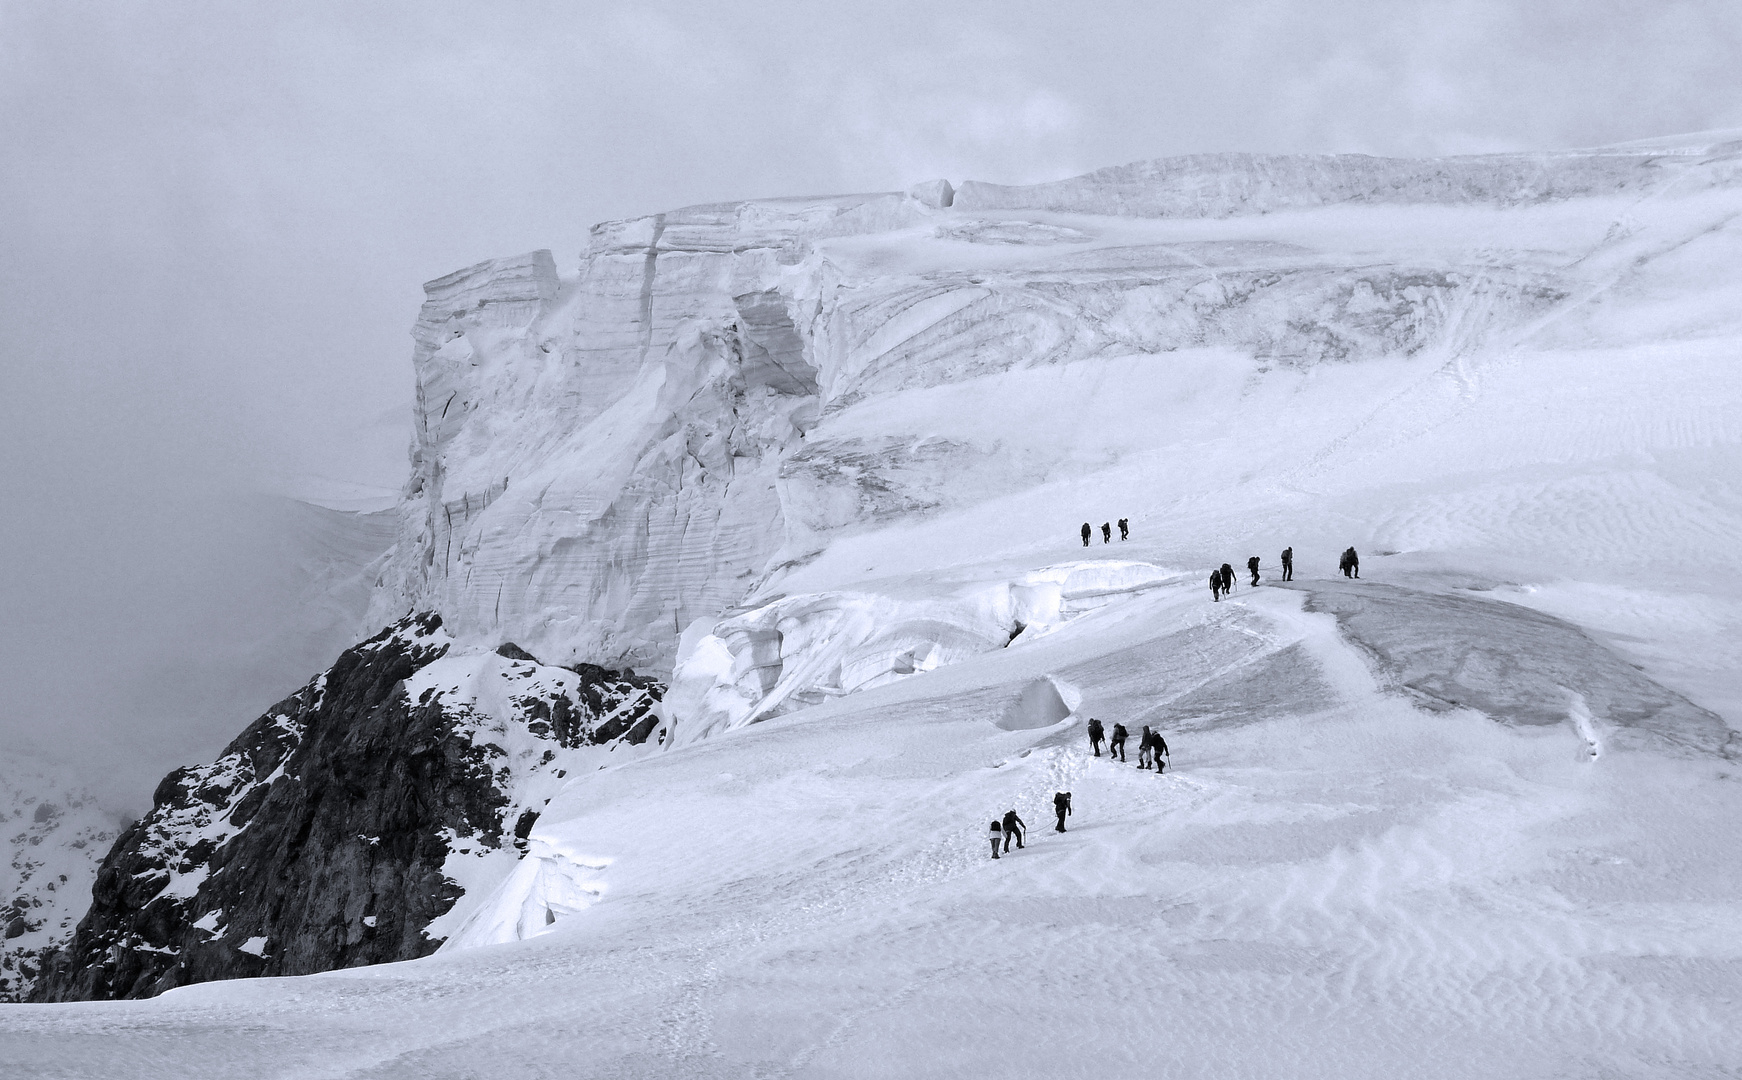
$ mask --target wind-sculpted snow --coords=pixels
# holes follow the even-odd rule
[[[1423,708],[1435,712],[1467,707],[1512,725],[1590,725],[1595,717],[1617,739],[1648,747],[1679,747],[1711,754],[1742,756],[1742,740],[1717,715],[1664,688],[1565,621],[1518,606],[1466,596],[1430,595],[1377,583],[1317,582],[1307,587],[1306,610],[1334,613],[1344,634],[1372,656],[1384,681],[1408,693]]]
[[[1394,684],[1334,615],[1305,611],[1303,591],[1245,587],[1219,605],[1182,583],[1160,585],[1009,648],[613,768],[578,772],[527,831],[528,851],[435,958],[301,979],[181,988],[154,1001],[0,1014],[0,1039],[20,1074],[134,1078],[256,1075],[500,1076],[1146,1076],[1162,1074],[1335,1078],[1722,1075],[1742,1049],[1742,971],[1734,931],[1742,858],[1730,837],[1742,797],[1728,760],[1627,749],[1592,757],[1576,722],[1515,726],[1466,708],[1432,712]],[[1082,729],[1087,716],[1166,730],[1173,764],[1163,775],[1090,754]],[[1522,640],[1538,625],[1501,602],[1477,601],[1450,630]],[[1027,847],[990,862],[984,822],[1012,807],[1031,824]],[[1433,616],[1440,593],[1382,588],[1386,620]],[[1167,1016],[1168,1039],[1133,1054],[1133,1017]],[[1075,813],[1063,835],[1044,828],[1053,791],[1072,790]],[[1225,711],[1175,728],[1172,704],[1216,697]],[[1613,658],[1563,655],[1566,676],[1600,675]],[[1011,1022],[998,1039],[985,1038],[988,1000]],[[1041,683],[1082,697],[1046,702]],[[1363,575],[1391,571],[1373,555]]]
[[[437,616],[409,617],[347,652],[327,671],[253,723],[211,764],[180,769],[160,783],[150,812],[122,834],[97,873],[92,907],[64,948],[50,959],[34,997],[43,1000],[140,997],[210,979],[311,972],[420,956],[435,949],[447,932],[439,920],[480,883],[509,872],[537,815],[567,774],[603,751],[639,747],[653,731],[660,685],[649,679],[597,668],[570,670],[542,665],[512,644],[487,653],[456,653]]]

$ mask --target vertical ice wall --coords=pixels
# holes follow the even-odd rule
[[[769,289],[781,266],[780,248],[737,245],[732,212],[705,208],[600,227],[578,278],[560,283],[549,252],[485,263],[431,283],[414,335],[419,396],[412,476],[401,511],[402,540],[376,601],[378,620],[404,609],[438,609],[460,636],[513,637],[558,659],[654,662],[665,656],[684,624],[741,597],[783,539],[775,479],[779,456],[815,408],[815,374],[806,364],[782,300]]]

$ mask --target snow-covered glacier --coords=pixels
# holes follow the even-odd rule
[[[903,193],[706,205],[598,226],[577,270],[564,275],[548,252],[486,262],[432,282],[414,332],[419,409],[398,544],[374,601],[378,624],[409,610],[437,610],[464,642],[520,641],[549,659],[679,670],[672,719],[692,708],[681,738],[937,661],[1005,644],[1021,619],[968,596],[1065,557],[1077,518],[1139,515],[1139,536],[1167,542],[1169,568],[1229,533],[1191,520],[1218,500],[1247,514],[1234,536],[1285,510],[1296,530],[1360,521],[1357,539],[1377,538],[1374,516],[1338,504],[1355,468],[1421,478],[1408,449],[1437,456],[1448,432],[1519,404],[1478,390],[1532,352],[1575,367],[1604,363],[1614,303],[1684,286],[1685,267],[1725,247],[1739,171],[1734,145],[1721,143],[1434,160],[1214,155],[1142,163],[1030,188],[934,183]],[[959,564],[961,603],[860,583],[934,563]],[[1697,341],[1729,328],[1691,324],[1658,307],[1649,333]],[[871,546],[906,560],[874,570],[846,565]]]
[[[1726,571],[1742,516],[1742,140],[1733,133],[1583,151],[1427,160],[1213,155],[1145,162],[1033,187],[935,181],[901,192],[703,205],[597,226],[577,263],[542,251],[484,262],[430,282],[413,332],[418,411],[392,550],[371,564],[373,637],[255,723],[213,763],[174,773],[99,870],[96,903],[50,966],[41,998],[161,997],[82,1010],[0,1011],[0,1057],[72,1075],[145,1075],[169,1053],[185,1075],[1211,1075],[1376,1076],[1721,1075],[1742,1057],[1735,765],[1742,703],[1742,589]],[[1162,774],[1090,753],[1087,718],[1166,731],[1173,765]],[[1027,848],[990,863],[984,823],[1016,807],[1034,828]],[[1213,602],[1204,579],[1224,562],[1242,570],[1232,595]],[[1043,832],[1062,790],[1076,796],[1067,834]],[[1165,1024],[1165,1045],[1134,1053],[1131,1025]],[[1360,579],[1337,575],[1339,552],[1360,550]],[[1277,580],[1282,548],[1292,547],[1297,581]],[[985,1038],[990,1002],[1013,1024]]]

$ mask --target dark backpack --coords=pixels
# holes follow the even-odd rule
[[[1054,800],[1055,809],[1064,809],[1069,807],[1071,802],[1071,794],[1067,792],[1063,793],[1056,793]]]

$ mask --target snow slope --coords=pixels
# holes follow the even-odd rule
[[[1731,838],[1742,795],[1731,760],[1670,746],[1684,724],[1516,723],[1463,709],[1427,713],[1385,687],[1407,673],[1366,653],[1302,599],[1360,594],[1323,580],[1248,592],[1219,607],[1183,587],[1104,609],[1049,637],[583,778],[554,800],[532,835],[533,859],[499,899],[503,910],[551,912],[529,940],[299,980],[255,980],[178,989],[155,1001],[59,1011],[29,1006],[0,1014],[12,1075],[207,1076],[1458,1076],[1720,1075],[1742,1058],[1742,944],[1735,935],[1742,858]],[[1087,755],[1083,715],[1165,724],[1174,768],[1161,777]],[[1049,728],[1006,731],[994,722],[1021,687],[1046,674],[1082,691],[1078,713]],[[1438,595],[1394,585],[1361,629],[1366,637],[1405,633]],[[1493,614],[1481,640],[1522,650],[1542,627],[1527,610],[1477,598]],[[983,843],[984,822],[1012,806],[1030,823],[1029,848],[992,863]],[[1594,641],[1566,659],[1565,676],[1601,683],[1618,663]],[[1050,793],[1070,788],[1077,804],[1067,834],[1049,832]],[[1681,703],[1693,728],[1710,733],[1716,718]],[[1586,728],[1606,747],[1590,756]]]
[[[578,278],[537,257],[499,261],[432,284],[418,334],[424,405],[401,533],[376,604],[439,608],[461,661],[511,636],[546,657],[658,656],[674,663],[666,748],[569,778],[528,832],[525,859],[470,891],[447,948],[415,963],[176,989],[154,1001],[0,1011],[0,1076],[1113,1076],[1444,1077],[1725,1076],[1742,1064],[1742,845],[1737,845],[1742,588],[1723,572],[1742,526],[1742,203],[1735,146],[1702,143],[1442,163],[1218,158],[1128,168],[1037,188],[743,203],[601,226]],[[1162,728],[1174,762],[1163,777],[1087,753],[1086,717]],[[1259,554],[1265,581],[1212,605],[1202,582],[1210,567]],[[1031,825],[1030,846],[991,862],[985,823],[1013,806]],[[1081,546],[1077,527],[1123,517],[1133,539]],[[1049,831],[1051,793],[1075,793],[1069,833]],[[1348,544],[1363,553],[1361,582],[1330,576]],[[1275,587],[1276,552],[1293,546],[1300,581]]]

